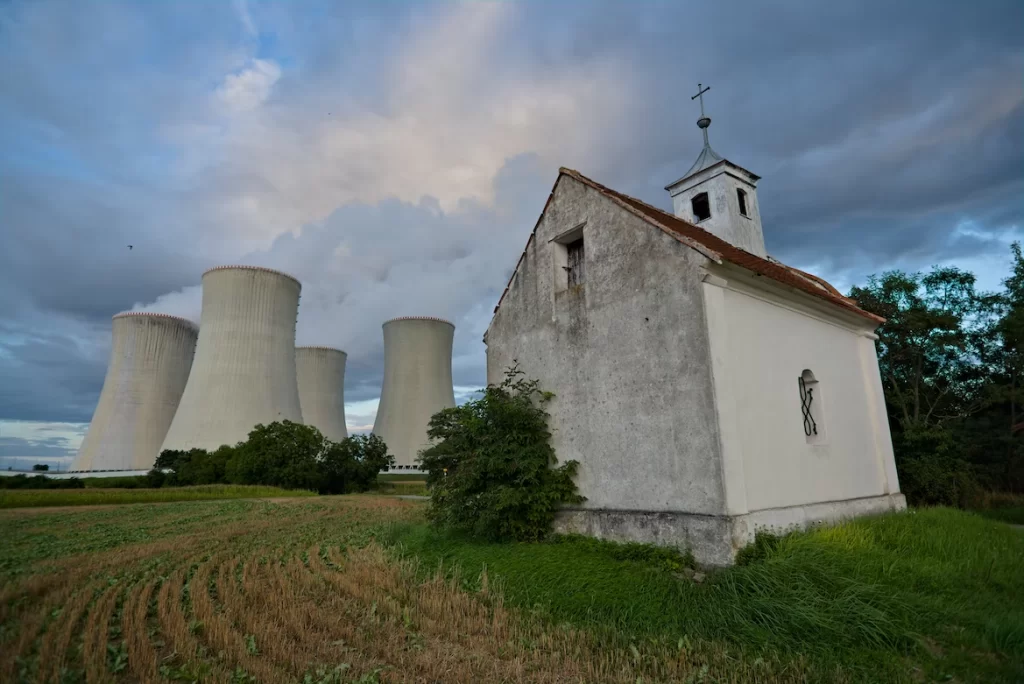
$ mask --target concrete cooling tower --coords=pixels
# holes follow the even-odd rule
[[[420,450],[428,445],[427,429],[430,418],[441,409],[455,406],[451,367],[454,330],[454,325],[442,319],[425,317],[403,317],[385,322],[383,326],[385,358],[382,391],[373,432],[385,441],[398,466],[414,466]]]
[[[209,270],[202,276],[202,308],[199,335],[192,369],[179,406],[163,444],[163,449],[187,450],[193,448],[212,450],[246,440],[250,431],[257,425],[286,420],[302,423],[297,386],[294,339],[301,286],[298,280],[278,271],[252,266],[225,266]]]
[[[304,423],[315,427],[326,437],[332,441],[342,441],[348,436],[344,410],[344,378],[347,355],[344,351],[327,347],[297,347],[295,358],[300,407]]]
[[[132,312],[115,315],[112,320],[112,346],[109,364],[97,407],[85,437],[71,466],[71,470],[138,470],[151,468],[155,462],[188,380],[197,338],[197,327],[190,321],[170,315]]]

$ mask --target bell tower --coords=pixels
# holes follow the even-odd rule
[[[701,115],[696,124],[703,132],[704,145],[695,162],[683,177],[666,187],[672,198],[674,215],[692,223],[731,244],[765,259],[766,253],[755,185],[760,177],[720,156],[709,145],[708,130],[712,120],[704,113],[703,94],[711,89],[698,84],[698,93],[690,99],[700,99]]]

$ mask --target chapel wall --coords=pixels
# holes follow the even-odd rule
[[[724,435],[741,459],[746,508],[751,511],[898,493],[889,434],[881,396],[873,341],[862,334],[799,311],[785,308],[727,287],[723,300],[727,325],[722,361],[729,370],[725,378],[716,378],[719,403],[729,400],[736,419]],[[811,404],[816,434],[807,436],[798,378],[808,369],[815,379]]]
[[[557,395],[547,407],[551,415],[552,442],[559,460],[580,460],[577,484],[588,500],[583,508],[628,511],[676,511],[720,515],[723,505],[719,445],[698,270],[706,259],[573,179],[563,176],[487,333],[488,383],[499,383],[515,358],[529,378],[540,378],[543,388]],[[581,287],[558,291],[550,241],[584,222],[585,282]]]

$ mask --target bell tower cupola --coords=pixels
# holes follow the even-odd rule
[[[704,112],[703,95],[711,89],[698,84],[698,93],[690,99],[700,99],[701,115],[696,124],[703,132],[703,147],[695,162],[683,177],[666,187],[672,198],[674,215],[692,223],[737,247],[764,258],[766,253],[755,185],[760,177],[720,156],[710,146],[708,134],[711,118]]]

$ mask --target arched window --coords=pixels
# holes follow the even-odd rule
[[[747,195],[745,191],[741,188],[737,188],[737,196],[739,208],[740,213],[745,216],[749,216],[747,206]]]
[[[699,222],[711,217],[711,213],[710,205],[708,193],[704,192],[693,197],[691,204],[693,214],[695,222]]]
[[[805,369],[798,378],[798,383],[801,414],[803,429],[807,443],[812,444],[822,443],[825,437],[823,407],[820,384],[811,370]]]

